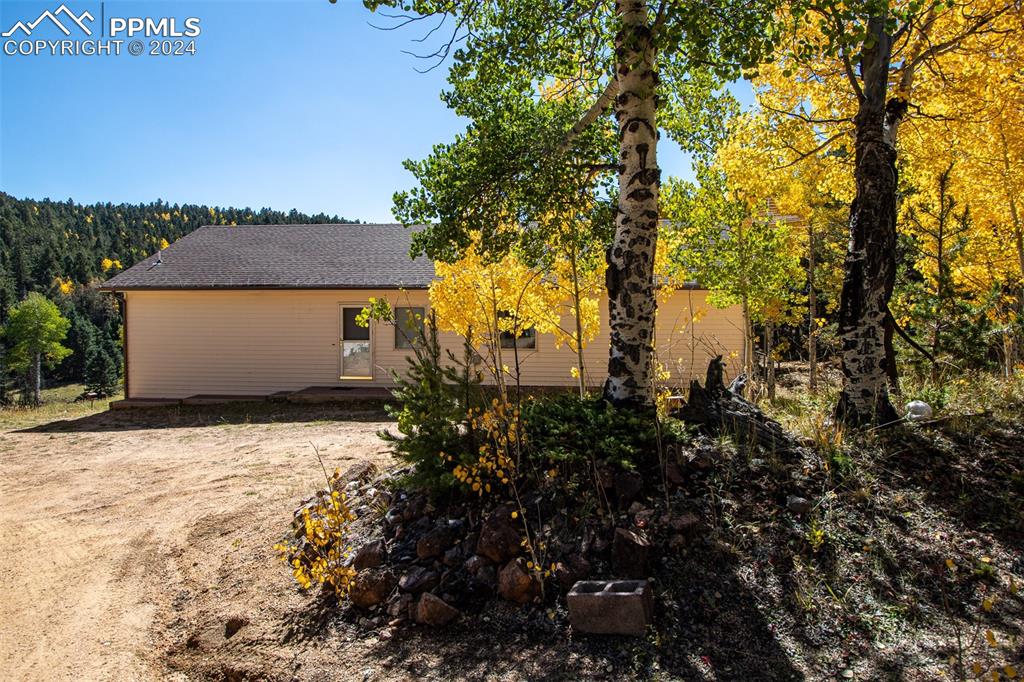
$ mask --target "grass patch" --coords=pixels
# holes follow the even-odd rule
[[[79,399],[85,390],[84,384],[74,383],[43,389],[41,394],[42,404],[38,407],[15,405],[0,407],[0,429],[7,430],[31,427],[56,421],[82,418],[107,410],[110,402],[121,399],[123,395],[121,391],[112,396],[91,401]]]

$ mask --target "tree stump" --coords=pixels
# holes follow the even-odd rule
[[[720,355],[710,361],[704,387],[696,380],[691,381],[688,399],[683,406],[673,412],[674,416],[686,422],[700,426],[713,434],[726,434],[736,438],[740,444],[760,446],[771,451],[794,454],[802,451],[799,443],[784,430],[782,426],[740,395],[744,382],[737,379],[731,387],[726,387],[724,381],[725,366]]]

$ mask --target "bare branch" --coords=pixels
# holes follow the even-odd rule
[[[781,170],[795,165],[805,159],[819,152],[836,140],[845,135],[845,131],[841,131],[832,135],[815,148],[806,152],[799,153],[797,157],[792,161],[783,165],[775,167],[774,170]]]
[[[569,130],[557,150],[557,154],[564,154],[569,148],[575,139],[599,118],[614,102],[618,84],[616,78],[611,78],[603,91],[583,116]]]

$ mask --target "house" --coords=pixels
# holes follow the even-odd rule
[[[272,226],[205,226],[105,282],[100,289],[118,294],[124,312],[125,396],[131,399],[180,399],[199,395],[263,396],[315,387],[386,387],[392,384],[391,370],[404,371],[411,351],[401,327],[373,322],[368,328],[357,325],[355,318],[371,297],[388,299],[402,320],[407,312],[428,313],[428,287],[435,275],[431,260],[409,257],[411,231],[400,225],[329,224]],[[659,308],[656,343],[660,363],[671,373],[671,384],[684,384],[693,373],[702,375],[709,358],[717,354],[735,357],[742,345],[742,318],[738,308],[716,309],[707,304],[705,291],[695,288],[675,291]],[[574,386],[572,370],[579,362],[568,347],[555,348],[553,337],[542,334],[518,339],[523,386]],[[606,326],[584,351],[587,383],[597,386],[604,380],[609,338]],[[462,342],[456,334],[441,333],[441,344],[458,352]]]

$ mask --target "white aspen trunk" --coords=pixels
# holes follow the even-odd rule
[[[817,304],[815,287],[816,261],[813,222],[808,221],[808,309],[809,323],[808,346],[809,368],[809,390],[814,394],[817,389],[817,351],[816,334]]]
[[[575,340],[578,368],[578,384],[580,399],[584,398],[586,393],[585,378],[584,356],[583,351],[583,333],[581,319],[581,294],[579,286],[579,280],[576,251],[574,247],[571,251],[571,262],[573,282],[573,299],[575,322],[575,330],[576,336]]]
[[[41,353],[37,352],[34,356],[32,381],[33,397],[34,404],[39,405],[41,402]]]
[[[892,40],[886,29],[886,16],[875,16],[868,21],[868,34],[874,45],[864,48],[861,63],[863,94],[855,119],[855,181],[857,190],[849,218],[849,239],[839,311],[839,335],[841,340],[844,383],[835,411],[836,417],[853,424],[885,423],[898,417],[889,397],[889,382],[896,377],[892,339],[894,328],[887,306],[895,283],[896,265],[896,199],[897,175],[894,124],[905,110],[905,103],[887,112],[887,89]]]
[[[741,305],[743,321],[743,343],[741,356],[743,371],[747,376],[753,379],[753,331],[748,300],[744,295]]]
[[[615,111],[620,139],[619,194],[614,241],[607,255],[608,264],[606,279],[609,298],[610,349],[605,397],[614,404],[640,406],[653,405],[653,349],[656,302],[654,287],[654,260],[658,231],[658,201],[660,177],[656,154],[658,136],[655,117],[657,76],[653,68],[655,55],[651,39],[651,28],[647,2],[643,0],[616,0],[616,11],[622,26],[616,37],[616,55],[618,92]]]

